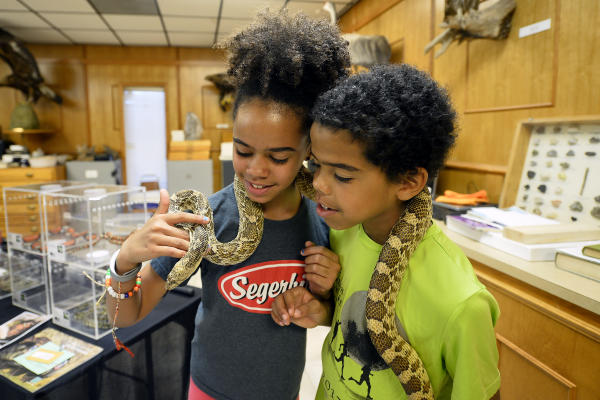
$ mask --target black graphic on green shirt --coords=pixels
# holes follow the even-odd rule
[[[360,380],[357,380],[352,377],[348,378],[351,380],[355,382],[359,385],[362,385],[363,381],[366,384],[368,388],[367,392],[366,399],[372,399],[370,396],[371,385],[370,380],[370,376],[372,376],[371,369],[366,365],[362,367],[362,373],[360,377]]]

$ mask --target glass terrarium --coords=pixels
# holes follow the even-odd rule
[[[12,300],[13,304],[28,310],[42,314],[50,314],[48,288],[48,282],[43,204],[44,196],[49,193],[53,193],[70,188],[86,186],[90,184],[74,181],[56,181],[56,182],[9,187],[4,188],[4,203],[6,215],[7,233],[7,265],[9,284],[5,285],[2,272],[2,263],[0,259],[0,296],[5,290],[12,291]],[[54,225],[58,221],[51,221]]]
[[[104,291],[104,287],[98,285],[91,280],[102,283],[112,255],[130,234],[147,221],[147,207],[144,187],[133,187],[117,185],[93,185],[87,187],[75,188],[47,194],[44,199],[50,284],[50,298],[54,323],[96,339],[111,331],[111,326],[106,313],[104,299],[98,302]]]
[[[7,250],[6,247],[6,243],[2,242],[0,245],[0,299],[8,298],[11,294],[10,279]]]

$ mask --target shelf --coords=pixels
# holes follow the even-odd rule
[[[52,134],[56,132],[55,130],[51,129],[30,129],[16,128],[14,129],[4,130],[0,133],[5,134],[20,134],[18,135],[27,134]]]

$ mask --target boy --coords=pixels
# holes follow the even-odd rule
[[[406,65],[378,67],[367,73],[352,76],[322,95],[313,108],[314,123],[311,129],[311,163],[315,172],[313,184],[317,192],[318,212],[332,229],[330,233],[331,248],[338,254],[342,268],[334,289],[334,307],[316,298],[303,288],[296,288],[279,297],[273,304],[272,318],[281,325],[294,324],[307,327],[331,323],[333,327],[326,339],[322,350],[323,372],[316,399],[405,399],[406,394],[398,378],[373,347],[366,327],[365,308],[367,289],[381,250],[393,226],[403,215],[407,202],[422,191],[429,177],[437,173],[454,141],[455,114],[446,93],[426,74]],[[425,367],[436,399],[488,399],[496,395],[500,385],[494,327],[500,312],[496,301],[477,279],[466,255],[432,223],[410,257],[396,300],[396,328],[417,352]]]

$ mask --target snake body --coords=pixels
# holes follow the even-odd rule
[[[176,226],[187,231],[190,235],[190,243],[189,250],[175,265],[167,277],[166,285],[167,291],[175,288],[193,274],[204,257],[217,265],[234,265],[247,259],[256,249],[261,240],[264,220],[261,206],[253,201],[248,197],[242,182],[235,175],[234,184],[234,191],[239,213],[239,226],[237,235],[232,241],[223,243],[215,238],[212,211],[205,195],[195,190],[183,190],[176,193],[171,197],[169,205],[169,213],[186,212],[190,211],[195,214],[208,216],[210,222],[206,225],[198,225],[187,223],[176,224]]]
[[[409,399],[433,399],[433,393],[428,375],[419,356],[412,346],[400,335],[396,327],[396,300],[409,259],[431,224],[432,212],[431,194],[424,190],[407,202],[404,214],[395,224],[382,248],[376,267],[371,279],[367,295],[365,315],[367,322],[367,328],[372,342],[377,351],[398,377]]]
[[[403,216],[397,221],[383,247],[370,282],[366,304],[366,312],[367,326],[371,340],[377,351],[398,377],[409,399],[433,399],[433,393],[428,375],[416,351],[398,333],[395,323],[395,303],[404,273],[408,265],[408,260],[431,224],[432,209],[431,196],[424,190],[408,202]],[[234,182],[234,190],[239,212],[239,225],[237,237],[230,242],[222,243],[215,238],[212,214],[207,198],[201,193],[193,190],[182,190],[172,195],[168,211],[172,213],[189,211],[201,215],[206,215],[210,221],[207,225],[199,225],[182,223],[176,225],[190,233],[190,247],[186,255],[177,262],[167,278],[166,288],[171,291],[195,272],[203,257],[218,265],[234,265],[247,259],[256,249],[262,238],[263,224],[264,219],[261,206],[253,201],[247,196],[243,183],[235,175]],[[302,194],[311,199],[315,199],[315,192],[312,186],[312,176],[306,169],[302,169],[296,178],[295,184]]]

